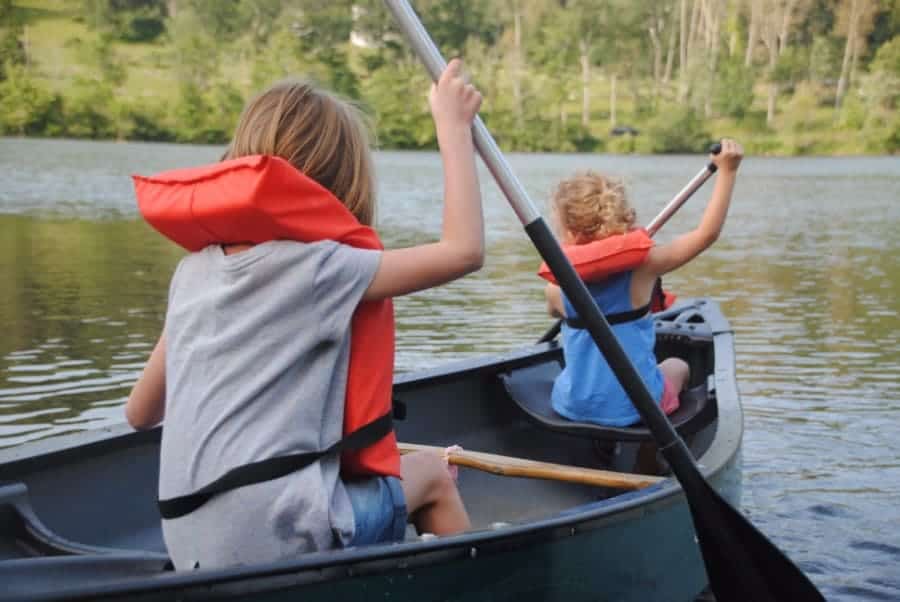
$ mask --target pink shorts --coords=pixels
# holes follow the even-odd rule
[[[664,387],[660,406],[666,415],[670,415],[678,409],[680,404],[679,397],[679,391],[677,391],[674,385],[668,379],[664,377]]]

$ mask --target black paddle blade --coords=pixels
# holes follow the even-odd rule
[[[705,480],[701,479],[695,485],[694,495],[688,497],[694,524],[712,590],[718,602],[824,602],[825,598],[803,572],[741,514],[727,503]],[[696,488],[706,489],[699,493]]]

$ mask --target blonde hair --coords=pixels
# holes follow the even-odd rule
[[[356,106],[306,81],[293,80],[278,83],[254,98],[244,109],[231,143],[222,160],[257,154],[278,156],[288,161],[300,171],[334,194],[362,224],[372,225],[374,221],[375,187],[370,151],[371,135],[368,121]]]
[[[636,217],[626,198],[624,184],[621,180],[605,177],[591,171],[577,173],[573,176],[560,182],[553,194],[551,201],[556,224],[560,234],[570,234],[575,244],[583,244],[615,234],[623,234],[633,228]]]

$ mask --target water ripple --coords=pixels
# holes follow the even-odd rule
[[[900,224],[900,163],[894,158],[776,159],[746,159],[722,239],[698,260],[665,278],[667,287],[683,295],[709,295],[720,302],[735,331],[738,379],[745,410],[743,507],[752,520],[808,572],[830,600],[899,600],[900,588],[900,360],[900,272],[897,268]],[[124,400],[158,336],[164,316],[168,279],[182,253],[137,220],[129,175],[206,162],[220,154],[217,148],[0,139],[0,324],[0,446],[120,423]],[[481,171],[489,250],[484,270],[448,286],[397,299],[397,371],[434,366],[446,361],[497,353],[534,341],[552,323],[545,311],[541,282],[534,274],[540,260],[486,172]],[[541,204],[558,178],[577,169],[594,168],[625,176],[639,217],[645,222],[698,170],[702,157],[514,156],[510,158],[525,187]],[[380,180],[379,229],[389,247],[433,241],[440,230],[441,169],[437,155],[428,153],[381,153],[377,158]],[[690,201],[658,235],[663,243],[697,223],[703,211],[703,199]]]

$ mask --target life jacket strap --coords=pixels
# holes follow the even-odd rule
[[[216,495],[245,486],[279,478],[300,470],[325,457],[348,450],[357,450],[370,446],[393,431],[391,411],[363,426],[339,440],[325,450],[299,453],[279,456],[235,467],[222,476],[193,493],[164,500],[158,500],[158,506],[163,519],[174,519],[187,515],[200,507]]]
[[[638,308],[628,311],[609,314],[603,314],[610,325],[618,324],[637,320],[647,315],[650,310],[650,303]],[[565,322],[570,328],[581,329],[586,329],[586,324],[581,318],[577,317],[565,318]]]

